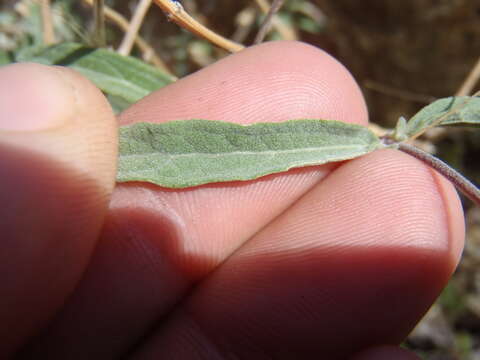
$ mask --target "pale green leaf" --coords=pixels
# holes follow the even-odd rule
[[[135,102],[152,92],[172,82],[175,79],[156,68],[147,64],[140,60],[129,56],[122,56],[111,50],[97,48],[90,48],[78,43],[63,43],[38,51],[35,55],[28,59],[21,59],[51,65],[61,65],[70,67],[78,71],[88,78],[107,94],[112,96],[119,97],[130,103]]]
[[[480,97],[460,96],[462,97],[451,97],[440,99],[427,106],[422,109],[415,115],[411,118],[407,125],[406,133],[409,138],[423,132],[427,128],[433,125],[439,125],[443,126],[450,125],[480,126]]]
[[[109,102],[115,114],[119,114],[120,113],[129,107],[131,104],[123,98],[108,94],[107,95],[107,99]]]
[[[407,128],[407,121],[402,115],[398,120],[394,131],[392,135],[393,139],[400,142],[400,141],[404,141],[408,138],[406,134]]]
[[[225,122],[204,120],[183,120],[158,124],[140,123],[120,128],[119,163],[117,178],[118,182],[137,181],[144,181],[171,188],[189,187],[214,182],[254,179],[265,175],[284,171],[293,168],[349,159],[366,154],[382,146],[376,136],[367,127],[335,121],[319,120],[295,120],[279,123],[259,123],[247,126]]]

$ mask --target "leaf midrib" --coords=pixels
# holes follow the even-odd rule
[[[334,146],[324,147],[326,146],[318,147],[300,148],[296,149],[280,150],[252,151],[235,151],[229,152],[211,153],[203,152],[181,153],[177,153],[173,154],[160,151],[147,152],[140,154],[133,154],[123,155],[123,157],[129,157],[133,158],[142,157],[153,155],[162,155],[170,157],[189,157],[200,156],[213,157],[226,156],[249,155],[275,155],[295,153],[326,151],[331,150],[343,150],[363,148],[367,148],[370,146],[367,144],[359,144],[355,145]]]

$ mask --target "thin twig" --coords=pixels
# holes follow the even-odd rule
[[[287,40],[297,40],[298,36],[296,31],[294,27],[288,26],[277,16],[274,16],[272,20],[272,25],[275,29],[280,35],[282,39]],[[256,4],[265,15],[269,12],[271,7],[267,0],[255,0]]]
[[[41,0],[41,9],[42,27],[43,43],[46,45],[51,45],[56,42],[53,22],[52,11],[51,7],[50,0]]]
[[[104,0],[94,0],[94,4],[93,8],[94,12],[94,44],[99,47],[104,47],[106,44],[105,26],[104,15]]]
[[[138,47],[142,53],[143,59],[151,63],[163,71],[172,76],[172,78],[176,80],[176,76],[169,70],[167,66],[162,59],[158,56],[153,48],[142,37],[138,35],[135,39],[135,43]],[[110,21],[116,25],[125,32],[129,29],[129,22],[119,13],[109,7],[105,5],[104,10],[105,18]],[[84,0],[84,2],[93,7],[93,0]]]
[[[405,143],[398,143],[398,149],[420,160],[441,174],[455,185],[457,189],[463,193],[467,197],[478,206],[480,206],[480,190],[471,182],[443,161],[416,147]]]
[[[269,10],[254,40],[254,44],[259,44],[263,42],[266,36],[270,30],[272,26],[273,19],[276,14],[280,9],[284,2],[284,0],[273,0],[273,2],[269,9]]]
[[[471,94],[472,91],[474,87],[478,81],[480,77],[480,58],[479,58],[476,63],[459,89],[456,94],[456,96],[463,96]]]
[[[154,0],[155,4],[159,6],[167,15],[168,18],[187,30],[201,37],[226,50],[230,52],[236,52],[245,49],[243,45],[236,43],[217,34],[200,23],[193,18],[184,10],[182,5],[178,1],[172,0]]]
[[[118,49],[118,53],[125,56],[130,53],[142,23],[143,23],[146,14],[153,0],[140,0],[136,8],[128,29]]]
[[[416,102],[424,104],[428,104],[435,100],[435,97],[428,95],[423,94],[415,93],[383,84],[370,80],[365,80],[364,87],[371,90],[406,101]]]

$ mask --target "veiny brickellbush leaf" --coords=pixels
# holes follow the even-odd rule
[[[70,67],[78,71],[91,80],[98,87],[107,94],[121,98],[130,103],[135,102],[152,92],[172,82],[175,79],[156,68],[145,63],[138,59],[127,56],[122,56],[110,50],[98,48],[90,48],[78,43],[63,43],[37,51],[34,55],[27,59],[20,59],[51,65],[61,65]]]
[[[423,108],[408,121],[406,132],[407,137],[411,137],[423,132],[427,128],[443,117],[443,118],[437,125],[445,126],[450,125],[480,126],[480,97],[461,96],[459,97],[451,97],[440,99]]]
[[[137,181],[144,181],[171,188],[189,187],[214,182],[254,179],[269,174],[285,171],[292,168],[350,159],[370,152],[382,146],[376,136],[367,127],[335,121],[321,120],[293,120],[280,123],[259,123],[247,126],[225,122],[204,120],[184,120],[158,124],[146,123],[139,123],[120,128],[119,163],[117,178],[118,182]]]

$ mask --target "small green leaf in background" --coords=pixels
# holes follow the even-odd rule
[[[407,127],[407,121],[402,115],[398,120],[395,128],[393,132],[393,139],[400,142],[400,141],[404,141],[409,137],[406,135]]]
[[[118,182],[137,181],[144,181],[167,187],[176,188],[189,187],[208,183],[239,180],[249,180],[270,174],[285,171],[295,167],[300,167],[350,159],[370,152],[382,146],[378,138],[366,127],[336,121],[322,120],[293,120],[280,123],[258,123],[246,126],[227,122],[203,120],[182,120],[158,124],[148,123],[139,123],[120,128]]]
[[[32,56],[22,59],[17,59],[17,61],[31,61],[51,65],[61,65],[69,67],[78,71],[91,80],[98,87],[108,95],[121,99],[126,103],[131,104],[139,100],[150,93],[174,81],[172,77],[134,57],[122,56],[111,50],[99,48],[90,48],[78,43],[61,43],[38,51]]]
[[[426,129],[448,113],[451,112],[438,124],[443,126],[450,125],[480,126],[480,97],[461,96],[459,97],[451,97],[440,99],[427,106],[422,109],[410,119],[407,125],[406,134],[409,137],[415,136],[422,133]]]
[[[131,103],[124,99],[110,94],[106,94],[107,99],[109,102],[115,114],[119,114],[120,113],[126,109],[131,105]]]
[[[0,51],[0,66],[2,66],[11,63],[12,60],[10,55],[7,51],[1,50]]]

